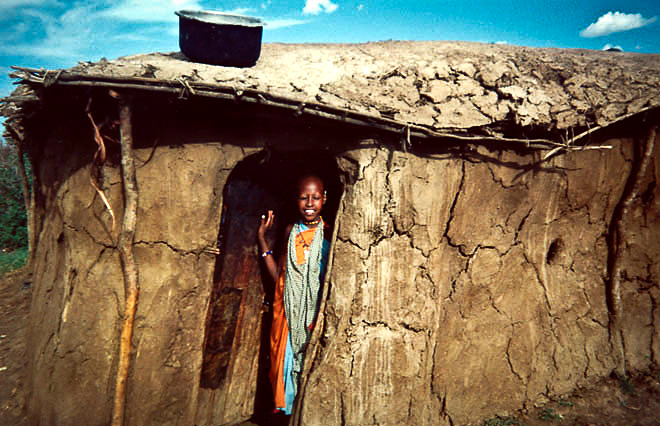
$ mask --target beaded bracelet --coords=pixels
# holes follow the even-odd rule
[[[272,255],[272,250],[269,250],[261,254],[262,258],[266,258],[268,255]]]

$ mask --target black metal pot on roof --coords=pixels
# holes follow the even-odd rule
[[[249,67],[254,65],[260,56],[263,27],[263,22],[255,18],[210,11],[198,11],[182,10],[175,12],[179,19],[179,46],[184,55],[194,61],[217,65],[241,67]]]

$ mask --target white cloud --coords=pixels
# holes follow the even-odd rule
[[[603,47],[601,50],[606,51],[610,50],[617,51],[623,51],[623,49],[622,47],[617,45],[615,46],[608,43],[604,46]]]
[[[57,6],[62,6],[57,0],[2,0],[0,3],[0,11],[4,12],[9,9],[15,9],[27,7],[34,7]]]
[[[0,45],[0,65],[6,65],[16,57],[28,58],[29,65],[40,64],[50,68],[69,67],[82,60],[96,60],[102,56],[112,58],[143,52],[178,50],[178,23],[174,10],[198,8],[206,0],[75,0],[63,7],[39,6],[47,4],[52,5],[61,0],[0,0],[3,7],[8,2],[35,5],[21,9],[21,19],[14,23],[5,25],[6,30]],[[266,20],[265,31],[305,24],[308,20],[281,18],[274,16]],[[237,14],[254,13],[256,9],[239,8],[225,12]],[[267,7],[271,0],[263,0]],[[262,3],[256,3],[257,8]]]
[[[40,9],[48,9],[55,10],[64,8],[64,5],[57,0],[0,0],[0,22],[10,20],[19,20],[15,18],[23,19],[26,16],[32,16],[31,14],[36,12]],[[6,31],[0,34],[6,35]]]
[[[178,39],[178,30],[176,22],[176,16],[172,13],[173,22],[127,22],[117,16],[113,18],[107,15],[108,10],[115,11],[120,10],[115,8],[104,9],[99,1],[92,2],[82,1],[76,3],[63,13],[49,8],[25,9],[23,15],[32,19],[23,21],[28,24],[27,30],[12,43],[0,43],[0,54],[8,56],[17,56],[30,57],[57,67],[74,65],[77,61],[99,58],[100,56],[115,57],[138,51],[151,51],[164,48],[174,50]],[[128,5],[125,0],[118,7]]]
[[[309,23],[305,20],[291,19],[266,19],[265,22],[264,30],[271,30],[288,27]]]
[[[12,34],[21,35],[27,32],[29,28],[28,24],[24,22],[20,22],[15,25],[14,26],[11,31]]]
[[[36,9],[27,9],[23,11],[23,15],[29,17],[38,19],[46,23],[53,21],[55,18],[53,14],[52,13],[50,14],[40,10]]]
[[[222,13],[240,15],[247,15],[252,14],[256,12],[255,9],[251,8],[238,8],[226,11],[222,11]]]
[[[337,10],[338,5],[334,3],[330,0],[306,0],[306,2],[302,12],[304,14],[318,15],[322,12],[331,13]]]
[[[203,10],[199,0],[121,0],[120,3],[100,12],[99,16],[110,18],[123,22],[146,23],[162,23],[177,22],[178,19],[174,12],[180,10]],[[255,10],[252,8],[239,7],[232,10],[227,10],[221,13],[241,15],[252,14]]]
[[[99,14],[103,16],[118,19],[122,21],[135,22],[172,22],[177,20],[175,11],[184,9],[191,10],[198,10],[202,8],[198,0],[194,0],[121,0],[118,4],[103,11]]]
[[[357,9],[358,11],[362,11],[364,8],[365,7],[364,4],[358,4]]]
[[[505,41],[499,40],[501,41],[495,41],[494,44],[499,45],[506,45],[510,44],[506,41]]]
[[[612,33],[626,31],[642,27],[650,24],[656,21],[656,17],[648,18],[650,19],[643,18],[641,14],[629,14],[618,12],[609,12],[597,19],[597,22],[591,24],[579,33],[583,37],[590,38],[608,35]]]
[[[120,33],[112,36],[112,41],[123,42],[148,42],[153,39],[147,35],[140,33],[136,33],[130,32],[132,33]],[[178,35],[178,27],[174,26],[173,28],[176,30],[176,34],[171,34],[171,31],[167,31],[172,35]]]
[[[28,31],[31,29],[30,25],[26,22],[18,22],[13,25],[6,24],[6,29],[2,36],[2,44],[13,44],[24,39],[27,35],[29,37]]]
[[[90,19],[92,12],[92,6],[78,6],[67,11],[59,17],[54,16],[35,10],[25,13],[40,20],[45,36],[39,40],[32,40],[28,43],[18,43],[11,45],[0,45],[0,52],[7,54],[38,57],[43,58],[65,60],[76,60],[82,57],[86,47],[92,40],[95,29]]]

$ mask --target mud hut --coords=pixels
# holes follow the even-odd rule
[[[149,54],[79,65],[69,70],[16,69],[20,88],[3,102],[9,135],[28,153],[33,165],[31,235],[34,291],[29,330],[29,420],[40,425],[107,425],[113,415],[118,376],[125,370],[125,422],[131,425],[214,425],[235,423],[252,416],[260,389],[262,328],[267,327],[268,286],[262,281],[254,241],[257,218],[267,207],[282,211],[281,222],[286,222],[286,189],[297,172],[311,166],[326,177],[333,200],[333,246],[320,319],[307,352],[306,369],[292,421],[295,425],[466,424],[540,403],[611,373],[624,374],[658,365],[660,350],[660,193],[660,157],[657,153],[660,98],[660,56],[636,54],[439,42],[389,42],[352,45],[265,45],[258,65],[244,70],[188,62],[179,54]],[[132,338],[127,341],[125,324],[137,299]]]

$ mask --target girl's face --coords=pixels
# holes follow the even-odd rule
[[[316,221],[320,217],[322,208],[326,201],[323,184],[317,177],[307,177],[300,182],[298,189],[298,193],[297,202],[298,210],[304,222],[311,222]]]

